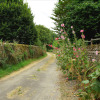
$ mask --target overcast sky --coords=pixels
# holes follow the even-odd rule
[[[51,27],[54,27],[53,20],[49,18],[53,15],[50,14],[54,13],[51,11],[54,9],[55,5],[56,2],[57,4],[58,0],[23,0],[28,3],[29,7],[30,7],[33,14],[35,16],[34,21],[37,25],[40,24],[46,26],[46,27],[51,29]]]

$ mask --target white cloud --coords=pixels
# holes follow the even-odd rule
[[[49,18],[53,15],[50,14],[54,13],[51,11],[53,10],[55,6],[55,2],[56,4],[58,0],[25,0],[23,1],[28,2],[29,7],[30,7],[33,14],[35,16],[34,21],[36,24],[40,24],[45,26],[49,28],[54,27],[53,20],[52,20]]]

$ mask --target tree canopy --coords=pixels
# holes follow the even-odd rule
[[[11,42],[14,40],[18,41],[19,43],[30,44],[30,43],[33,44],[36,42],[37,38],[38,37],[37,32],[35,28],[35,25],[33,21],[34,17],[31,12],[30,8],[28,8],[28,6],[25,2],[25,5],[22,0],[4,0],[6,1],[1,3],[0,4],[0,39],[4,40],[2,41],[7,41],[7,40]],[[0,2],[3,1],[1,0],[0,0]]]
[[[45,44],[52,44],[54,39],[55,39],[56,35],[55,33],[46,27],[42,25],[36,25],[36,29],[38,33],[39,37],[40,42],[41,40],[42,45]]]
[[[53,11],[53,17],[51,17],[55,22],[56,28],[54,29],[58,31],[59,32],[60,32],[61,24],[64,23],[66,28],[67,33],[69,34],[70,38],[72,38],[72,31],[70,27],[73,26],[75,31],[78,38],[80,38],[80,30],[83,29],[84,29],[84,32],[86,36],[86,39],[89,40],[92,38],[95,38],[95,36],[97,33],[100,34],[100,0],[60,0],[56,5],[55,9]]]

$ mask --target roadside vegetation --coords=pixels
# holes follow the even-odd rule
[[[53,13],[53,17],[51,17],[55,22],[56,27],[55,28],[56,31],[58,31],[58,37],[56,37],[54,43],[53,41],[53,45],[50,44],[49,46],[53,48],[54,48],[54,52],[56,53],[57,61],[58,66],[60,66],[60,68],[65,75],[67,81],[74,80],[77,82],[75,87],[78,91],[77,97],[78,95],[79,99],[80,100],[99,100],[100,98],[100,54],[99,55],[100,51],[99,51],[96,49],[94,50],[96,58],[92,57],[91,60],[88,55],[88,52],[87,47],[90,45],[85,43],[86,40],[90,41],[91,38],[99,38],[100,36],[100,20],[99,22],[100,17],[100,13],[98,13],[100,10],[100,6],[99,8],[100,2],[99,0],[59,0],[59,2],[57,3]],[[95,42],[96,44],[100,43],[100,42]],[[67,100],[67,96],[66,95],[66,100]],[[98,58],[99,58],[99,59],[95,59]]]
[[[35,58],[22,61],[17,64],[13,65],[7,65],[7,68],[0,68],[0,78],[1,78],[12,73],[13,72],[17,71],[26,66],[34,62],[35,61],[37,61],[47,56],[47,54],[44,55],[38,58]]]
[[[14,71],[19,69],[22,67],[23,67],[31,62],[35,59],[39,60],[37,59],[46,55],[46,50],[52,49],[53,48],[48,48],[47,44],[51,43],[52,44],[54,39],[56,35],[54,32],[42,25],[35,25],[34,21],[34,17],[32,13],[31,14],[31,10],[28,6],[28,4],[23,2],[23,0],[0,0],[0,77],[2,77],[9,74]]]

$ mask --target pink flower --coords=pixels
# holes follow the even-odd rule
[[[78,56],[77,54],[76,58],[80,57]]]
[[[82,39],[86,38],[85,37],[85,35],[81,35]]]
[[[75,44],[74,42],[73,44]]]
[[[57,47],[54,49],[59,49]]]
[[[70,27],[73,28],[73,26]]]
[[[52,47],[52,45],[49,46]]]
[[[59,54],[58,56],[60,56]]]
[[[64,40],[66,38],[63,36],[60,37]]]
[[[85,30],[80,30],[81,33],[85,32],[83,31]]]
[[[61,32],[63,32],[63,29],[61,29]]]
[[[97,60],[93,59],[92,58],[92,62],[95,62]]]
[[[61,27],[65,27],[65,25],[63,24],[61,24]]]
[[[66,34],[66,32],[62,32],[65,34]]]
[[[96,55],[98,55],[98,51],[96,51]]]
[[[50,46],[50,45],[51,44],[47,45]]]
[[[80,48],[77,49],[80,50]]]
[[[55,38],[55,40],[58,40],[58,38]]]
[[[73,47],[73,50],[76,51],[76,49],[77,48]]]
[[[66,77],[66,80],[68,80],[68,77]]]

